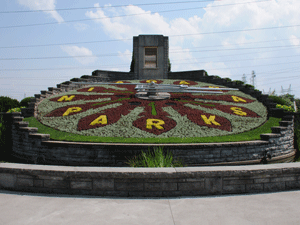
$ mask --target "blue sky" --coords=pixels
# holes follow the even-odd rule
[[[83,1],[65,0],[12,0],[0,2],[0,94],[21,100],[25,97],[31,96],[72,78],[91,74],[95,69],[123,71],[129,71],[132,51],[132,37],[141,34],[161,34],[169,37],[170,57],[173,71],[199,70],[203,69],[207,71],[209,75],[217,75],[221,77],[228,77],[234,80],[241,80],[244,73],[249,84],[252,71],[256,73],[255,87],[266,92],[276,90],[276,94],[281,94],[281,87],[288,89],[290,85],[294,95],[300,99],[300,47],[300,0],[241,0],[187,1],[173,0],[155,1],[151,0],[137,1],[111,1],[87,0]]]

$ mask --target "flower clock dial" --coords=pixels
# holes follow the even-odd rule
[[[137,98],[134,84],[130,85],[130,83],[145,83],[153,81],[153,80],[134,80],[130,81],[119,81],[112,85],[92,85],[83,87],[78,89],[52,96],[42,101],[37,108],[37,119],[43,124],[58,130],[71,133],[87,136],[118,137],[125,138],[129,138],[133,137],[138,138],[157,137],[161,138],[176,137],[199,137],[220,136],[241,133],[255,128],[263,124],[267,118],[267,111],[263,104],[259,102],[254,98],[242,92],[234,90],[224,91],[220,94],[200,93],[170,93],[170,98],[162,100],[146,100]],[[207,83],[184,80],[154,80],[157,84],[181,84],[198,87],[210,87],[214,90],[224,87]],[[120,85],[120,83],[128,83],[128,85]]]

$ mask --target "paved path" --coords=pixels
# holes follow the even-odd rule
[[[281,224],[300,224],[300,191],[296,191],[264,194],[227,196],[188,198],[135,199],[111,198],[59,195],[29,194],[14,192],[0,190],[0,225],[48,225],[52,224],[59,225],[67,224],[76,225],[89,225],[116,224],[120,225],[127,224],[133,225],[136,224],[140,225],[149,224],[154,225],[163,224],[163,225],[216,224],[244,225],[251,224],[268,224],[272,225]]]

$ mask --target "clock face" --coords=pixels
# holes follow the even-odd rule
[[[225,86],[218,86],[207,83],[184,80],[133,80],[131,81],[119,81],[112,85],[100,85],[88,86],[55,95],[45,99],[37,106],[37,118],[42,124],[61,131],[87,136],[115,137],[128,138],[141,138],[156,137],[160,138],[177,137],[199,137],[220,136],[241,133],[255,128],[263,124],[267,118],[267,111],[264,105],[251,96],[239,91],[225,91],[221,94],[205,93],[170,93],[170,98],[163,100],[149,100],[141,99],[136,97],[135,85],[130,85],[130,83],[145,83],[153,81],[159,84],[182,84],[199,87],[210,87],[214,90]],[[128,83],[128,85],[120,85],[120,83]]]

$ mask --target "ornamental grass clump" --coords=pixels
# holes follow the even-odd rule
[[[128,160],[127,164],[131,166],[132,167],[182,167],[184,166],[182,162],[178,160],[174,160],[173,157],[172,152],[171,154],[168,150],[166,154],[164,154],[162,145],[161,147],[157,147],[152,151],[151,152],[149,147],[147,153],[146,153],[142,151],[141,155],[137,156],[135,156],[131,159]]]

